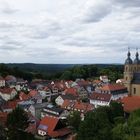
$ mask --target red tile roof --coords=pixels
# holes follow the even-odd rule
[[[71,133],[71,130],[65,127],[60,129],[58,129],[56,130],[55,128],[59,120],[59,118],[46,116],[47,117],[45,117],[41,120],[40,125],[41,125],[49,127],[47,129],[47,132],[50,137],[60,137],[68,134]],[[45,130],[38,128],[40,130],[46,131],[46,130]]]
[[[11,94],[14,89],[15,92],[15,89],[13,88],[8,88],[4,87],[6,88],[1,88],[0,91],[2,94]]]
[[[90,111],[94,109],[94,106],[92,104],[80,102],[81,101],[76,101],[64,100],[64,102],[62,106],[60,107],[64,108],[71,107],[69,108],[73,110],[74,109],[82,111],[82,109],[85,113],[86,112]]]
[[[63,92],[66,94],[71,94],[75,96],[77,96],[78,95],[77,90],[76,88],[68,88]]]
[[[47,131],[49,132],[47,133],[52,133],[50,132],[54,131],[55,128],[59,120],[58,118],[54,117],[49,117],[47,116],[43,118],[40,123],[42,125],[47,125],[48,127]]]
[[[73,107],[75,109],[79,109],[85,111],[83,112],[87,112],[90,111],[94,109],[94,106],[92,104],[80,102],[81,101],[77,101],[77,103],[76,101]]]
[[[102,82],[99,80],[94,80],[93,83],[94,83],[98,84]]]
[[[19,97],[20,100],[26,100],[30,98],[29,94],[25,94],[24,92],[20,92]]]
[[[140,108],[140,96],[127,96],[129,97],[124,97],[121,101],[124,105],[123,104],[124,110],[125,112],[129,112],[128,113]]]
[[[93,92],[95,93],[91,94],[90,99],[96,100],[109,102],[111,99],[112,94],[111,96],[111,94],[107,94],[97,93]]]
[[[71,133],[71,130],[70,129],[65,127],[66,128],[59,129],[50,133],[49,136],[54,137],[61,137]]]
[[[61,107],[64,108],[70,106],[72,106],[73,102],[74,101],[72,101],[65,99]]]
[[[20,102],[20,100],[16,100],[12,101],[9,101],[2,105],[1,107],[4,109],[15,109],[17,105],[18,102]]]
[[[38,93],[36,90],[32,90],[29,92],[29,96],[32,97],[36,96]]]
[[[118,84],[106,84],[108,85],[104,85],[103,87],[99,88],[104,91],[114,91],[119,90],[126,89],[126,87],[122,85]]]
[[[45,86],[47,87],[44,87],[44,90],[47,91],[51,91],[49,87]]]

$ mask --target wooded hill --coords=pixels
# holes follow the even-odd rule
[[[117,64],[76,64],[36,64],[28,63],[24,63],[22,64],[0,64],[0,70],[1,76],[5,76],[9,74],[14,76],[23,78],[30,81],[35,78],[40,78],[49,80],[52,79],[59,79],[70,80],[74,80],[77,78],[85,78],[83,79],[91,78],[95,79],[101,75],[108,75],[111,80],[114,81],[119,78],[122,78],[123,76],[123,65]]]

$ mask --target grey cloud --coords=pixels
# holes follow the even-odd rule
[[[33,38],[34,39],[45,39],[53,35],[54,36],[55,36],[57,32],[58,32],[62,29],[60,25],[59,24],[55,22],[49,23],[49,24],[44,22],[43,24],[38,26],[34,26],[31,30],[32,30],[30,34],[29,33],[29,37]]]
[[[98,22],[104,18],[111,13],[112,9],[112,5],[111,7],[110,3],[109,3],[105,2],[107,3],[102,3],[98,5],[95,5],[89,8],[89,9],[84,20],[87,22]]]
[[[10,23],[2,22],[0,24],[0,28],[12,28],[14,26]]]
[[[12,7],[8,2],[4,1],[5,2],[1,3],[1,5],[0,9],[2,13],[10,15],[15,13],[19,11],[19,10]]]
[[[86,38],[75,38],[71,37],[71,38],[64,39],[62,42],[62,44],[70,46],[84,47],[88,47],[99,46],[99,43],[95,42],[94,41],[94,40]]]
[[[140,7],[140,0],[113,0],[113,2],[117,3],[115,4],[120,4],[124,7]]]
[[[42,59],[43,57],[44,61],[46,59],[51,59],[56,58],[57,60],[57,58],[62,56],[67,53],[68,53],[68,51],[64,51],[58,48],[53,47],[49,48],[51,47],[47,47],[43,49],[43,52],[42,49],[36,48],[36,51],[32,51],[34,50],[31,48],[26,49],[25,51],[26,55],[30,56],[28,57],[32,57],[36,56],[36,58],[38,58]]]
[[[6,8],[2,10],[3,13],[8,14],[13,14],[19,11],[20,10],[8,8]]]
[[[0,46],[0,50],[4,50],[8,51],[20,49],[23,47],[21,46],[17,46],[13,44],[9,44],[5,43],[6,44],[1,44]]]
[[[9,51],[14,50],[18,50],[24,47],[26,45],[24,43],[19,41],[13,40],[8,37],[6,38],[1,39],[3,40],[0,39],[1,44],[0,45],[0,50],[4,50]]]

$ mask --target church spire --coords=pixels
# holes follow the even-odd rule
[[[130,48],[128,46],[128,52],[127,55],[129,59],[131,55],[130,51]]]
[[[125,60],[125,64],[132,64],[133,62],[131,58],[130,48],[128,47],[127,59]]]
[[[135,54],[136,57],[134,61],[134,64],[139,64],[140,62],[139,57],[138,48],[136,48],[136,56]]]

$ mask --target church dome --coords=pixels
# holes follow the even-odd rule
[[[135,58],[133,63],[136,64],[140,64],[140,60],[136,58]]]
[[[133,62],[131,58],[130,59],[131,54],[128,50],[127,59],[125,60],[125,64],[133,64]]]
[[[139,55],[138,51],[137,53],[136,51],[136,58],[134,60],[134,64],[140,64]]]
[[[132,64],[133,62],[131,58],[127,58],[125,61],[125,64]]]

